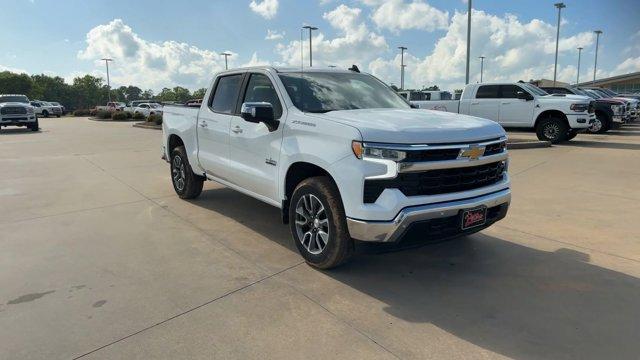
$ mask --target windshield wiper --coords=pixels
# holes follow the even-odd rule
[[[336,111],[336,109],[319,109],[315,110],[306,110],[306,112],[311,113],[326,113],[332,111]]]

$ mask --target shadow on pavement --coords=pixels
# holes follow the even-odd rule
[[[13,135],[29,133],[35,134],[39,134],[43,133],[43,131],[41,127],[38,131],[33,131],[25,127],[19,127],[17,128],[1,128],[0,131],[0,135]]]
[[[621,143],[601,141],[590,141],[578,140],[574,139],[574,140],[563,143],[555,146],[585,147],[588,148],[606,148],[610,149],[631,150],[640,150],[640,144],[630,143]]]
[[[590,264],[588,254],[568,249],[551,252],[541,251],[480,233],[468,237],[424,246],[420,248],[382,254],[358,254],[350,264],[322,273],[387,305],[385,311],[391,316],[413,323],[430,323],[459,338],[491,351],[513,358],[594,358],[637,359],[640,348],[640,280],[628,275]],[[238,221],[264,236],[292,251],[296,251],[289,234],[288,227],[281,224],[279,210],[229,189],[207,190],[195,204]],[[412,337],[421,334],[406,334]]]

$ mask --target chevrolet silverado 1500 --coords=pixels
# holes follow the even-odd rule
[[[327,269],[343,263],[353,254],[354,240],[382,242],[401,242],[407,233],[419,234],[423,238],[451,238],[479,231],[505,217],[511,198],[505,130],[498,124],[485,119],[443,112],[414,109],[389,87],[371,75],[334,69],[306,71],[256,67],[225,71],[217,75],[210,85],[200,108],[165,106],[163,128],[163,157],[168,160],[174,189],[181,198],[195,198],[201,193],[204,180],[213,180],[281,209],[283,223],[289,224],[295,244],[306,261],[313,266]]]

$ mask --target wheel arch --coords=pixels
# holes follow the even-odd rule
[[[282,220],[284,224],[288,224],[289,220],[288,215],[290,202],[293,192],[299,183],[308,178],[318,176],[326,176],[337,186],[336,182],[332,175],[327,170],[320,166],[306,161],[299,161],[292,163],[288,168],[284,180],[284,197],[282,201]]]
[[[184,142],[181,137],[175,134],[170,134],[167,140],[167,153],[171,155],[172,150],[179,146],[184,146]]]
[[[550,110],[546,110],[540,113],[537,117],[534,126],[536,129],[541,120],[552,118],[557,118],[562,119],[565,123],[565,124],[569,129],[571,128],[566,115],[565,113],[559,110],[552,109]]]

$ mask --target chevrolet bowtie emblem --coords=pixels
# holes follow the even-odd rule
[[[472,145],[465,149],[461,149],[458,158],[467,158],[470,160],[476,160],[483,156],[485,151],[485,147],[483,146]]]

